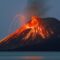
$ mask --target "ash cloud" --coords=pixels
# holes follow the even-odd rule
[[[28,0],[27,5],[25,12],[26,14],[30,16],[31,15],[35,15],[43,17],[46,13],[46,11],[47,11],[51,8],[47,6],[47,0]]]

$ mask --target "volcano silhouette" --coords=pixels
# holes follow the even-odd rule
[[[43,19],[38,17],[34,17],[36,16],[32,17],[32,19],[21,27],[21,28],[18,29],[13,33],[1,40],[0,41],[0,50],[3,51],[60,51],[60,21],[54,18],[43,18]]]

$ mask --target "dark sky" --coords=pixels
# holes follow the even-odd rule
[[[16,28],[18,26],[18,21],[16,22],[14,21],[13,23],[12,20],[13,22],[13,19],[16,15],[21,13],[22,12],[23,12],[27,5],[27,1],[29,0],[0,0],[0,39],[1,39],[6,36],[10,33],[9,31],[10,27],[9,29],[10,24],[13,28],[14,26]],[[48,6],[52,7],[46,12],[45,17],[52,17],[56,18],[60,20],[60,0],[46,0],[47,7]],[[12,32],[14,29],[11,29],[11,33]],[[11,23],[12,21],[12,24],[12,26]],[[16,24],[17,26],[15,26]],[[39,0],[39,1],[40,1],[41,0]],[[15,22],[15,25],[14,23]]]

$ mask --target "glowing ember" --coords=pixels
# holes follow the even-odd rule
[[[20,28],[20,30],[15,31],[17,32],[17,36],[18,35],[24,31],[28,29],[30,29],[30,30],[27,34],[23,39],[26,40],[31,36],[33,40],[35,38],[37,34],[44,39],[47,38],[51,37],[49,36],[53,34],[53,32],[51,28],[49,26],[47,29],[47,24],[40,18],[36,16],[32,16],[31,19],[31,21],[30,21],[26,24]],[[19,32],[19,33],[18,34],[18,32]]]

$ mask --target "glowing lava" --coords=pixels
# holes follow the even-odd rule
[[[49,38],[51,34],[52,35],[54,32],[53,31],[49,26],[48,28],[48,24],[47,24],[40,18],[36,16],[32,16],[30,21],[19,29],[20,30],[15,31],[17,32],[17,36],[18,35],[24,31],[28,29],[30,29],[30,31],[26,34],[28,35],[24,35],[26,36],[22,39],[26,40],[31,37],[29,36],[31,36],[33,40],[37,35],[38,35],[44,39]],[[18,34],[18,32],[19,32],[19,33]]]
[[[0,39],[0,43],[8,40],[13,37],[16,38],[22,34],[20,33],[24,33],[24,31],[28,30],[30,31],[26,34],[24,34],[25,36],[21,39],[24,40],[29,40],[30,36],[31,37],[33,41],[37,35],[41,37],[39,38],[46,39],[53,35],[55,33],[53,31],[47,23],[40,18],[36,16],[32,16],[30,21],[23,25],[21,28],[16,30],[17,31],[11,34],[5,38],[1,40]]]
[[[53,36],[54,33],[52,28],[50,28],[50,27],[45,21],[40,18],[36,16],[32,16],[30,21],[25,24],[20,28],[16,30],[17,31],[13,33],[4,38],[5,39],[0,40],[0,44],[1,43],[6,41],[7,43],[7,39],[9,42],[9,39],[18,39],[16,38],[21,37],[21,33],[23,35],[21,39],[22,42],[20,44],[24,42],[22,41],[25,41],[31,39],[33,40],[38,36],[43,39],[47,39]],[[27,33],[23,32],[25,31],[28,30],[28,32]]]

